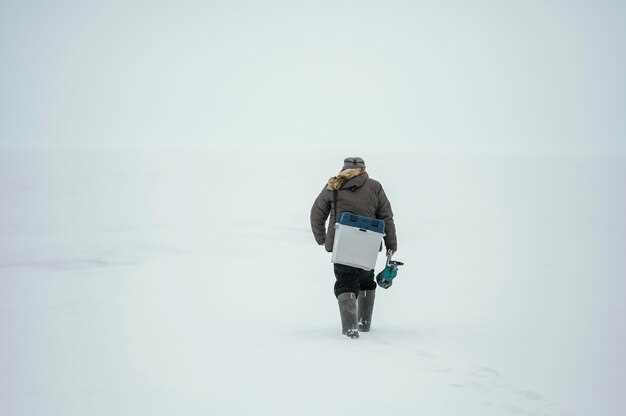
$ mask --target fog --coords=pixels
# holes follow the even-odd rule
[[[423,152],[624,154],[625,148],[625,12],[621,2],[448,2],[317,2],[308,5],[291,2],[129,2],[61,2],[3,1],[0,16],[1,141],[2,145],[55,147],[60,146],[206,146],[235,149],[328,147],[343,146],[359,151],[385,148]]]

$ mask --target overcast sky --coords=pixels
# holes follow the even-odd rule
[[[296,2],[178,1],[174,2],[6,1],[0,2],[0,146],[54,147],[83,146],[208,146],[236,148],[302,149],[334,147],[454,152],[626,154],[626,5],[622,1],[500,2],[334,1]]]

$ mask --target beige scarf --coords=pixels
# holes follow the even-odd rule
[[[333,177],[328,180],[327,189],[333,191],[338,190],[349,180],[353,178],[362,174],[365,170],[362,168],[349,168],[351,169],[346,169],[342,171],[336,176]]]

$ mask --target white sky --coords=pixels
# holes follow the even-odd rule
[[[300,6],[286,2],[169,2],[3,1],[0,6],[0,146],[131,146],[136,147],[207,146],[248,149],[299,149],[341,147],[371,151],[380,147],[410,151],[524,153],[626,154],[626,6],[620,1],[503,2],[319,1]]]

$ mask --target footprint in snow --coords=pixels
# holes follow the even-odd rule
[[[540,394],[531,390],[523,390],[518,392],[521,397],[528,400],[538,401],[543,399],[543,396]]]

